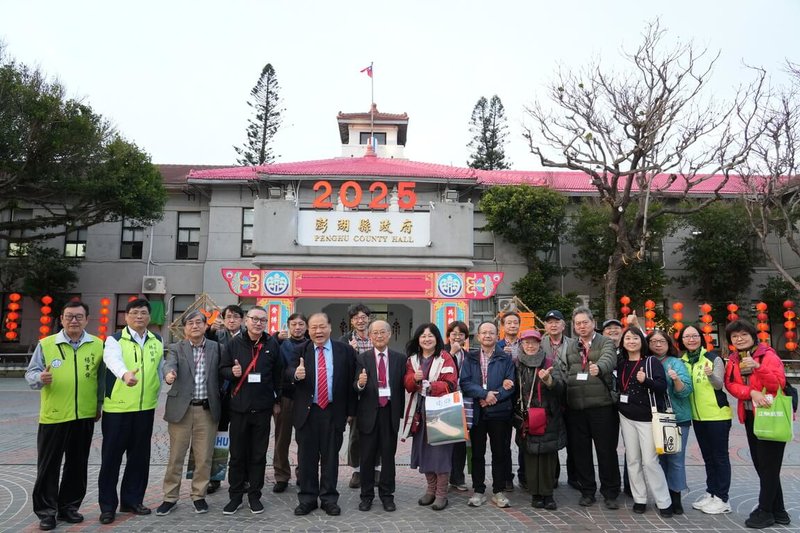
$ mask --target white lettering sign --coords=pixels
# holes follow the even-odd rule
[[[298,244],[306,246],[339,246],[374,247],[426,247],[430,241],[430,213],[380,212],[362,212],[354,211],[340,212],[300,211],[298,219]]]

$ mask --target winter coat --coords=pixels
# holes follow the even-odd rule
[[[661,362],[667,375],[668,394],[673,411],[676,416],[676,420],[679,425],[690,425],[692,417],[690,397],[693,390],[692,380],[685,363],[677,357],[667,356]],[[667,374],[670,369],[675,371],[684,385],[684,389],[680,391],[675,390],[675,385],[672,379]]]
[[[596,333],[592,340],[587,361],[583,361],[580,348],[581,342],[577,342],[580,349],[566,352],[566,361],[562,362],[560,369],[564,375],[567,385],[566,392],[568,408],[577,410],[614,405],[615,401],[612,397],[610,390],[614,387],[614,378],[613,373],[617,365],[617,355],[614,343],[611,339]],[[589,375],[589,363],[595,363],[599,368],[599,376],[593,376]],[[589,376],[586,380],[579,380],[578,375],[585,373]]]
[[[473,426],[478,425],[484,417],[488,420],[511,420],[513,412],[513,399],[515,395],[515,388],[506,391],[502,386],[505,379],[514,381],[516,369],[511,357],[496,346],[494,352],[488,363],[486,388],[484,388],[480,362],[480,349],[468,352],[467,356],[465,357],[459,380],[460,387],[466,397],[474,398],[473,411]],[[494,406],[480,407],[478,400],[486,398],[488,391],[495,391],[497,402]]]
[[[745,422],[745,402],[752,400],[750,394],[754,390],[761,392],[765,389],[767,394],[776,395],[778,388],[784,389],[786,381],[783,364],[774,349],[765,344],[759,344],[752,355],[753,359],[761,365],[748,376],[742,376],[739,365],[741,359],[740,354],[735,352],[731,354],[725,369],[725,387],[732,395],[738,399],[738,416],[741,423]]]
[[[522,421],[527,417],[527,407],[541,407],[546,410],[547,424],[543,435],[526,435],[524,445],[524,451],[529,454],[542,454],[555,452],[565,447],[567,443],[566,427],[563,416],[563,411],[565,384],[564,378],[556,365],[552,367],[551,375],[553,380],[549,387],[545,385],[537,375],[539,370],[548,367],[544,351],[540,349],[538,353],[532,356],[521,353],[518,360],[518,373],[516,388],[519,392],[516,397],[515,414],[515,424],[519,430]],[[517,445],[522,446],[521,432],[517,431]],[[531,398],[529,406],[527,400]]]

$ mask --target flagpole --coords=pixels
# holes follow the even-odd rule
[[[371,84],[371,95],[370,118],[370,143],[373,147],[377,154],[374,137],[374,110],[375,106],[374,97],[374,75],[373,62],[371,62],[369,68]]]

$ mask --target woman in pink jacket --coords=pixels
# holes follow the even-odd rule
[[[780,478],[780,474],[785,446],[784,442],[761,440],[756,437],[753,430],[755,409],[768,406],[771,401],[768,395],[776,396],[778,389],[785,387],[785,377],[783,365],[775,350],[763,342],[756,345],[757,331],[751,323],[738,319],[727,326],[726,334],[729,345],[733,345],[736,351],[731,354],[725,369],[725,387],[738,401],[738,420],[745,425],[749,448],[752,460],[760,481],[759,503],[745,522],[746,527],[761,528],[769,527],[776,523],[786,525],[790,523],[790,518],[785,508]]]

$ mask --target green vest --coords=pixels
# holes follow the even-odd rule
[[[693,391],[690,396],[692,415],[692,419],[696,421],[720,421],[732,419],[732,412],[724,392],[715,390],[704,371],[705,366],[713,366],[713,360],[706,358],[706,350],[702,347],[700,357],[694,365],[689,364],[687,353],[682,358],[691,376],[693,385]],[[725,405],[720,406],[723,397]]]
[[[59,335],[51,335],[40,341],[45,366],[49,365],[53,378],[53,382],[41,389],[40,415],[39,420],[41,424],[52,424],[96,417],[98,406],[98,371],[103,360],[103,343],[98,338],[86,333],[84,342],[75,351],[68,342],[57,342]]]
[[[131,371],[140,370],[135,374],[138,381],[136,385],[129,387],[109,370],[107,374],[106,391],[103,408],[105,412],[115,413],[132,412],[152,409],[156,408],[161,384],[161,380],[158,369],[163,358],[163,344],[160,338],[148,330],[143,349],[131,336],[127,327],[114,335],[120,346],[125,366]]]

